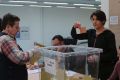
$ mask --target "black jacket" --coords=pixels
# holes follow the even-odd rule
[[[71,31],[71,35],[74,39],[78,39],[82,40],[83,39],[88,39],[88,47],[92,47],[99,48],[103,49],[103,53],[100,54],[100,58],[99,75],[100,76],[104,76],[108,77],[111,73],[117,60],[117,54],[116,45],[115,36],[110,30],[106,30],[100,34],[96,37],[96,30],[92,29],[87,30],[87,32],[85,33],[80,34],[76,34],[76,29],[73,27]],[[106,70],[109,69],[110,73],[109,74],[103,70]],[[106,73],[106,75],[103,74],[103,75],[102,74],[102,73]],[[105,69],[106,67],[107,69]],[[106,80],[105,78],[104,80]]]
[[[26,65],[19,65],[12,62],[9,58],[4,55],[4,53],[0,52],[0,80],[27,80],[27,76],[28,78],[27,73]],[[2,32],[1,31],[0,36],[4,35],[8,35],[7,34]],[[21,50],[20,46],[19,49]]]

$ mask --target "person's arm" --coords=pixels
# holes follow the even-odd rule
[[[118,78],[118,72],[117,74],[118,70],[117,72],[118,68],[120,68],[120,62],[119,60],[116,64],[112,73],[108,80],[116,80],[117,76]]]
[[[112,64],[112,62],[116,62],[117,58],[117,51],[116,46],[115,35],[112,33],[110,34],[105,38],[106,40],[105,44],[107,45],[102,55],[102,52],[100,56],[101,58],[101,62],[108,62],[106,61],[110,62],[110,60]]]
[[[76,32],[76,28],[72,27],[71,34],[72,38],[81,40],[84,39],[88,39],[88,35],[87,32],[78,34]]]
[[[13,62],[17,64],[24,64],[30,60],[30,57],[34,56],[33,55],[33,54],[32,50],[28,52],[24,52],[20,50],[19,49],[16,43],[16,41],[12,40],[8,41],[4,41],[1,46],[2,51],[4,54],[5,55]]]

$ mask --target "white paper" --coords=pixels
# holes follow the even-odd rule
[[[75,75],[76,73],[76,72],[69,70],[67,72],[66,70],[66,75],[69,77]]]
[[[110,16],[110,24],[113,25],[117,25],[118,23],[118,16]]]
[[[28,68],[27,72],[28,70],[28,74],[33,74],[41,72],[41,69],[38,69],[30,70]]]
[[[37,69],[31,70],[28,69],[28,80],[40,80],[41,78],[41,69]]]
[[[80,34],[80,29],[78,28],[76,28],[76,34]]]
[[[56,75],[56,61],[53,59],[46,57],[44,57],[45,67],[45,71],[49,73],[49,74]]]

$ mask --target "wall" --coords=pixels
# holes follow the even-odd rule
[[[107,28],[109,28],[109,0],[101,0],[101,10],[103,10],[105,12],[107,19],[105,26]]]
[[[37,8],[23,7],[1,7],[0,5],[0,14],[1,18],[3,15],[7,13],[11,13],[16,15],[20,17],[21,21],[20,22],[20,27],[29,27],[30,31],[30,39],[28,40],[17,40],[20,45],[24,50],[31,49],[33,45],[33,42],[36,41],[42,42],[43,40],[42,35],[41,37],[42,33],[42,12],[40,11],[40,7],[39,9]]]
[[[113,25],[109,24],[110,25],[110,29],[115,33],[116,38],[116,42],[117,48],[120,44],[120,9],[119,11],[120,5],[120,0],[109,0],[109,12],[110,16],[118,16],[118,24]]]
[[[48,9],[50,8],[45,8],[44,11],[44,41],[45,45],[50,45],[51,39],[54,35],[59,34],[63,35],[65,37],[70,36],[70,32],[73,25],[75,21],[80,21],[82,25],[88,27],[86,28],[90,28],[91,27],[91,23],[90,18],[89,19],[91,12],[92,14],[92,10],[75,9],[70,9],[52,8]]]
[[[31,49],[33,47],[33,43],[36,41],[45,45],[50,45],[51,43],[51,39],[54,35],[59,34],[60,34],[65,37],[71,36],[70,35],[70,31],[72,26],[75,21],[81,21],[81,24],[85,26],[87,26],[87,28],[91,28],[91,23],[90,18],[89,20],[90,14],[95,10],[91,10],[77,9],[79,8],[74,9],[70,9],[54,8],[39,8],[23,7],[0,7],[0,15],[1,17],[5,14],[9,12],[14,14],[20,17],[21,19],[20,26],[25,26],[30,28],[30,39],[28,40],[17,40],[20,45],[21,45],[24,50]]]

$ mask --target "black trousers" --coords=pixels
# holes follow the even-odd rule
[[[100,80],[107,80],[110,76],[112,73],[114,69],[114,65],[116,64],[103,64],[105,65],[100,65],[99,69],[99,73],[98,78],[99,76]]]

